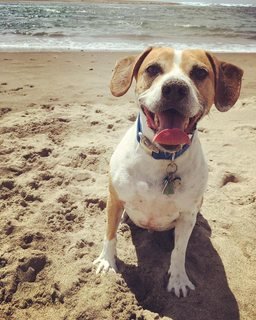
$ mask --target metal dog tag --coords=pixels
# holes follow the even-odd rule
[[[163,182],[163,186],[162,193],[166,195],[174,194],[177,187],[179,187],[181,178],[177,177],[174,177],[174,175],[177,170],[177,166],[174,161],[171,161],[168,165],[166,171],[167,171],[167,175],[164,179]]]
[[[166,195],[174,194],[174,185],[172,177],[168,176],[164,178],[164,187],[163,185],[162,193]]]

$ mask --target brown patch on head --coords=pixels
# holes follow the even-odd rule
[[[150,87],[153,81],[157,81],[159,79],[158,75],[164,74],[170,72],[173,66],[174,49],[170,48],[153,48],[151,52],[147,56],[144,60],[139,69],[137,77],[136,91],[137,95],[143,92]],[[145,71],[150,69],[148,68],[155,68],[155,72],[160,71],[154,75]]]
[[[197,89],[199,101],[204,108],[204,114],[208,113],[213,103],[219,111],[227,111],[234,105],[239,97],[243,72],[240,68],[232,64],[220,61],[213,55],[202,50],[187,50],[183,51],[181,67],[194,83]],[[204,75],[203,74],[204,68],[209,73]]]
[[[208,113],[211,107],[214,102],[215,92],[215,78],[213,70],[210,62],[204,50],[185,50],[183,53],[181,67],[184,71],[192,80],[197,90],[199,100],[201,104],[204,108],[204,115]],[[205,71],[205,74],[202,73]]]
[[[164,73],[170,72],[173,65],[174,49],[170,48],[160,48],[149,48],[137,56],[130,56],[122,59],[117,62],[114,69],[111,81],[110,88],[113,95],[118,97],[123,95],[127,92],[131,85],[133,77],[137,80],[136,88],[136,92],[139,94],[149,88],[156,77],[151,77],[144,71],[150,66],[158,66],[161,74],[166,74]]]

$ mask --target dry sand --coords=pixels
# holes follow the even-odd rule
[[[124,97],[118,99],[110,96],[108,85],[115,59],[126,53],[0,53],[1,78],[0,85],[1,98],[0,115],[0,212],[0,319],[31,320],[79,320],[122,319],[225,320],[256,320],[255,273],[255,239],[256,187],[255,168],[256,150],[255,146],[256,136],[255,54],[223,54],[219,56],[240,65],[245,71],[241,99],[231,111],[221,114],[213,107],[210,115],[200,123],[200,136],[209,165],[209,185],[201,212],[189,243],[187,255],[187,271],[198,288],[185,299],[179,299],[166,292],[167,272],[173,241],[173,232],[155,233],[151,234],[130,224],[122,224],[118,233],[119,275],[96,276],[92,262],[98,255],[101,249],[106,220],[105,213],[108,173],[108,164],[112,151],[122,135],[135,119],[136,111],[132,90]]]

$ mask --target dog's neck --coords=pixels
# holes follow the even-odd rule
[[[190,145],[188,144],[183,145],[179,150],[171,152],[167,150],[161,149],[155,144],[151,141],[153,141],[154,133],[147,125],[146,118],[143,112],[141,111],[140,111],[137,118],[136,123],[137,128],[136,137],[138,142],[144,150],[154,158],[154,159],[159,160],[174,160],[181,156],[182,155],[188,150]],[[192,133],[190,138],[192,142],[194,133]]]

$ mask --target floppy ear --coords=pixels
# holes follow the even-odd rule
[[[214,56],[212,54],[207,52],[207,56],[212,66],[214,72],[215,78],[215,105],[218,110],[222,112],[228,111],[236,102],[238,100],[240,93],[242,78],[243,74],[243,70],[236,66],[232,64],[220,61]]]
[[[116,63],[112,76],[110,87],[111,92],[114,96],[119,97],[123,95],[127,92],[131,85],[134,76],[136,77],[138,71],[140,66],[145,58],[152,49],[152,47],[149,47],[139,55],[137,56],[130,56],[120,60]]]

